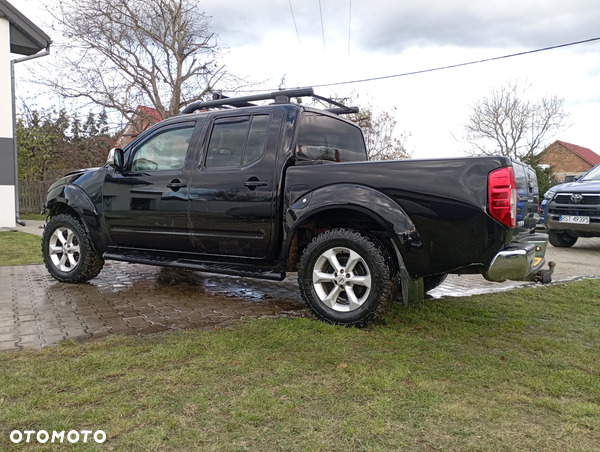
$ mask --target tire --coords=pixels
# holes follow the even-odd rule
[[[433,276],[424,277],[424,292],[426,293],[434,289],[440,285],[444,282],[448,275],[447,273],[441,273],[443,274],[431,275]]]
[[[396,294],[397,279],[393,273],[393,266],[386,250],[379,240],[363,233],[346,229],[332,229],[321,234],[313,239],[304,250],[299,264],[298,281],[303,299],[314,315],[328,323],[347,326],[364,327],[385,312],[392,302]]]
[[[91,280],[99,274],[104,264],[104,259],[93,248],[88,234],[81,223],[75,216],[68,214],[60,214],[52,217],[46,226],[42,239],[42,250],[45,266],[53,277],[59,281],[69,283],[79,283]]]
[[[549,241],[553,246],[558,247],[571,247],[578,241],[578,237],[573,236],[566,232],[559,232],[549,231]]]

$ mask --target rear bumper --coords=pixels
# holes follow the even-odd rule
[[[488,270],[483,276],[488,280],[498,282],[508,280],[534,280],[537,274],[543,267],[545,263],[545,255],[548,242],[548,234],[537,233],[528,235],[524,237],[520,237],[507,248],[499,252],[492,261]]]

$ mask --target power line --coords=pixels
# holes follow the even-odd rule
[[[600,36],[592,39],[563,44],[544,48],[523,52],[485,59],[469,62],[446,66],[411,72],[392,75],[347,81],[316,85],[309,85],[313,87],[323,87],[357,83],[380,80],[405,76],[420,74],[454,68],[488,62],[520,56],[566,47],[600,40]]]
[[[321,4],[321,0],[319,0],[319,8],[321,23],[323,40],[324,50],[326,52],[325,38],[323,21],[323,17]]]
[[[291,2],[291,0],[288,0],[294,25],[298,40],[299,44],[300,45],[301,45],[299,35],[297,26],[293,10]]]
[[[600,37],[579,41],[553,46],[512,54],[511,54],[485,59],[462,63],[446,66],[410,72],[384,76],[370,78],[324,84],[320,84],[306,85],[314,88],[340,85],[358,83],[408,76],[438,71],[460,67],[488,62],[536,53],[592,42],[600,40]],[[259,90],[241,90],[236,92],[251,92],[274,91],[277,89],[263,89]]]

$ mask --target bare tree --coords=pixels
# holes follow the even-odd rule
[[[62,0],[56,9],[48,8],[65,38],[58,45],[56,62],[41,81],[61,96],[86,100],[108,109],[119,112],[130,121],[138,105],[152,106],[157,109],[163,119],[177,114],[183,106],[205,98],[219,82],[223,84],[228,75],[218,61],[220,50],[216,35],[210,30],[210,18],[199,12],[197,2],[190,0]]]
[[[405,145],[410,133],[395,134],[395,130],[397,123],[393,116],[397,107],[393,107],[391,111],[376,111],[374,107],[369,103],[362,105],[360,103],[360,96],[353,92],[351,97],[343,99],[343,103],[350,106],[359,106],[359,113],[348,115],[347,118],[360,126],[363,132],[368,155],[370,160],[392,160],[407,159],[411,158],[411,153],[406,149]]]
[[[545,146],[548,140],[567,127],[566,121],[569,115],[563,110],[565,99],[554,96],[546,96],[536,101],[528,100],[525,95],[530,86],[520,89],[518,81],[511,81],[501,88],[492,90],[491,95],[475,103],[468,121],[464,126],[464,134],[462,140],[471,146],[470,154],[503,155],[528,163],[535,163],[535,157]]]

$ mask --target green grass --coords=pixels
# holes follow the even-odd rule
[[[83,344],[64,343],[60,346],[34,351],[0,353],[0,450],[65,450],[65,445],[13,444],[8,440],[11,430],[104,430],[108,437],[104,445],[89,444],[68,445],[69,450],[164,451],[524,451],[596,451],[600,449],[600,281],[587,280],[563,285],[452,299],[430,300],[415,308],[396,306],[382,322],[363,330],[335,327],[307,319],[254,320],[211,331],[170,333],[143,337],[115,337]]]
[[[20,214],[20,219],[23,220],[32,220],[45,221],[47,217],[47,214]]]
[[[41,237],[36,235],[20,232],[0,232],[0,266],[13,265],[34,264],[43,263],[41,248]]]

